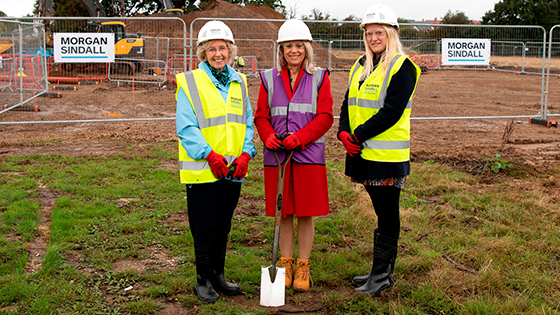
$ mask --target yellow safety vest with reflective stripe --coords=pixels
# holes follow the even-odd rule
[[[382,64],[379,64],[365,81],[359,87],[359,81],[364,67],[357,60],[351,70],[349,81],[348,112],[351,131],[353,133],[356,128],[365,122],[374,115],[383,107],[389,84],[393,75],[398,72],[404,62],[408,57],[404,55],[396,54],[389,64],[385,76],[382,70]],[[397,123],[384,132],[363,142],[364,149],[361,152],[361,157],[367,160],[382,162],[402,162],[409,161],[410,157],[410,126],[411,102],[416,86],[402,115]],[[419,68],[415,65],[416,69],[416,83],[421,73]]]
[[[200,130],[205,139],[215,152],[225,157],[229,164],[241,155],[245,139],[247,120],[247,109],[248,103],[246,77],[238,73],[242,77],[243,84],[231,80],[226,102],[207,74],[201,68],[184,73],[180,73],[176,76],[178,88],[176,94],[176,98],[181,88],[189,99],[197,119]],[[196,160],[189,157],[179,140],[180,183],[188,184],[213,182],[217,180],[208,163],[205,159]]]
[[[245,66],[244,59],[242,57],[238,57],[237,59],[236,57],[236,62],[237,66],[243,67]]]

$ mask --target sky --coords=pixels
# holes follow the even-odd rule
[[[384,4],[391,8],[399,18],[410,19],[417,21],[438,19],[439,20],[444,17],[449,10],[453,13],[457,11],[464,12],[470,20],[482,20],[482,16],[488,11],[494,10],[494,6],[500,0],[391,0],[371,0],[367,1],[359,0],[283,0],[282,2],[287,9],[295,8],[296,17],[299,18],[303,15],[310,15],[312,10],[315,8],[324,13],[329,13],[332,19],[343,19],[351,15],[362,18],[365,11],[370,5],[377,4]]]
[[[472,0],[468,1],[462,0],[377,0],[373,1],[353,0],[281,0],[288,10],[292,9],[296,12],[296,17],[299,18],[303,15],[310,15],[313,9],[315,8],[324,13],[330,15],[331,19],[343,19],[351,15],[361,18],[365,10],[372,4],[384,4],[390,7],[396,14],[399,18],[412,19],[417,21],[426,20],[441,19],[449,10],[454,13],[457,11],[464,12],[470,20],[481,20],[482,16],[488,11],[493,10],[495,4],[500,0]],[[18,17],[27,15],[32,13],[35,0],[0,0],[0,11],[2,11],[8,16]]]

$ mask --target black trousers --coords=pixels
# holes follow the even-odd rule
[[[396,239],[399,239],[400,229],[399,201],[401,189],[393,186],[371,186],[365,185],[365,188],[370,197],[376,214],[378,218],[378,232],[382,235]]]
[[[238,203],[242,184],[223,179],[221,179],[215,182],[210,183],[186,185],[186,189],[188,213],[189,224],[195,244],[227,244],[228,235],[231,229],[231,223],[234,211]]]

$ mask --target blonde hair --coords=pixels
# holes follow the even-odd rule
[[[314,58],[314,54],[311,42],[307,41],[302,41],[304,45],[306,54],[303,63],[303,70],[310,74],[312,74],[317,70],[313,63]],[[282,44],[279,44],[277,48],[277,59],[276,66],[279,72],[283,71],[283,66],[286,61],[284,57]]]
[[[206,52],[208,48],[214,40],[209,40],[198,46],[197,47],[197,56],[200,61],[204,61],[205,62],[208,60],[206,54]],[[234,58],[237,54],[238,49],[236,45],[228,41],[224,40],[225,41],[229,51],[229,55],[228,56],[229,60],[227,61],[228,65]]]
[[[401,42],[398,34],[398,30],[394,27],[389,25],[380,24],[385,30],[387,34],[387,44],[385,49],[380,58],[380,64],[383,64],[382,71],[383,75],[387,74],[385,73],[389,64],[392,60],[396,53],[405,54],[403,46]],[[366,49],[366,59],[360,81],[365,80],[371,73],[374,69],[375,55],[370,46],[367,40],[366,32],[364,29],[363,35],[363,39]]]

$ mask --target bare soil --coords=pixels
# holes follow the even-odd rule
[[[136,118],[171,118],[161,121],[115,122],[46,123],[0,125],[0,156],[40,154],[87,155],[109,155],[122,153],[132,142],[140,148],[169,142],[170,148],[175,146],[176,136],[174,122],[175,102],[174,98],[175,86],[171,84],[164,88],[154,88],[136,94],[136,104],[132,104],[130,92],[119,93],[123,88],[107,83],[93,86],[82,86],[79,91],[63,91],[63,98],[36,98],[29,103],[41,107],[41,113],[13,112],[4,113],[0,118],[4,121],[16,121],[35,120],[40,121]],[[560,141],[558,129],[529,123],[529,119],[518,119],[483,119],[411,120],[411,154],[414,161],[433,159],[440,161],[459,160],[474,161],[494,157],[497,152],[504,158],[517,163],[531,165],[538,168],[560,161]],[[413,101],[413,117],[517,115],[536,115],[539,110],[541,76],[521,76],[511,73],[497,72],[431,71],[421,77]],[[347,72],[332,72],[331,77],[334,100],[333,110],[337,117],[347,88]],[[327,142],[332,159],[344,159],[343,149],[336,137],[337,119],[327,134]],[[252,77],[248,79],[251,104],[256,105],[260,79]],[[522,89],[535,90],[536,96],[529,92],[516,96]],[[503,95],[514,95],[508,99],[512,104],[504,103]],[[476,91],[476,93],[458,93],[457,84],[461,91]],[[512,128],[506,138],[505,132],[508,125]],[[555,97],[552,89],[549,98]],[[548,107],[553,111],[558,111],[552,106]],[[107,141],[116,139],[127,141]],[[475,107],[469,104],[482,104]]]

